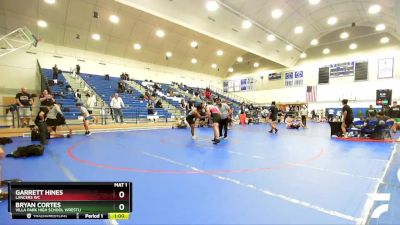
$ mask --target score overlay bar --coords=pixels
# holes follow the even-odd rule
[[[29,218],[44,219],[108,219],[111,213],[121,214],[120,219],[129,218],[129,213],[132,212],[132,182],[19,182],[19,183],[9,183],[9,202],[8,209],[14,219],[22,218],[25,219]]]

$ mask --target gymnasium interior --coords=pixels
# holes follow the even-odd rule
[[[242,224],[373,225],[394,225],[400,223],[400,56],[400,0],[0,0],[0,225],[100,224],[113,225],[177,224],[214,225]]]

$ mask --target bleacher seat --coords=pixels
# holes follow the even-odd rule
[[[92,87],[96,92],[106,103],[110,103],[111,98],[117,91],[118,82],[121,80],[117,77],[110,77],[110,80],[105,80],[103,76],[100,75],[86,74],[81,73],[80,75],[86,83]],[[122,110],[125,118],[147,118],[148,114],[147,109],[147,100],[140,100],[141,93],[137,90],[132,87],[132,94],[123,93],[119,93],[125,104],[126,108]],[[160,118],[171,118],[171,113],[162,108],[155,108],[154,110]]]

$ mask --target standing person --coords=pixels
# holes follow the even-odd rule
[[[350,128],[350,127],[352,123],[354,118],[352,109],[351,108],[348,104],[348,100],[347,99],[343,99],[342,102],[343,107],[342,110],[342,116],[343,118],[341,127],[344,138],[347,138],[347,129]]]
[[[189,125],[190,125],[191,131],[192,139],[196,139],[195,132],[195,123],[196,119],[201,119],[205,117],[200,115],[200,111],[202,110],[202,104],[196,104],[196,107],[193,107],[190,111],[186,117],[186,120]]]
[[[94,119],[90,115],[88,111],[82,104],[83,103],[76,103],[77,108],[80,110],[81,114],[83,117],[83,122],[86,136],[90,136],[91,134],[89,127],[89,121]]]
[[[90,116],[92,116],[94,121],[96,122],[94,123],[97,123],[97,119],[93,114],[93,108],[95,107],[97,100],[96,101],[96,97],[93,93],[93,95],[88,94],[86,95],[87,99],[86,103],[87,109],[88,111]]]
[[[59,71],[57,66],[56,63],[52,69],[53,75],[53,80],[57,80],[58,78]]]
[[[110,106],[111,106],[115,120],[116,123],[118,123],[118,116],[120,117],[121,123],[125,122],[123,120],[122,108],[126,107],[125,106],[123,101],[121,97],[119,97],[118,93],[115,93],[113,98],[111,100]]]
[[[231,112],[231,110],[227,103],[222,103],[222,102],[220,98],[219,98],[216,100],[217,106],[221,114],[221,119],[219,123],[219,138],[223,138],[222,137],[225,139],[227,138],[228,130],[228,117],[230,116]],[[222,136],[222,131],[224,128],[224,135]]]
[[[304,127],[306,127],[307,118],[308,114],[307,106],[305,105],[304,105],[301,110],[300,112],[301,116],[301,121]]]
[[[334,110],[331,108],[329,108],[328,111],[328,120],[329,122],[333,122],[334,114]]]
[[[400,127],[400,107],[397,103],[397,101],[393,101],[393,105],[389,108],[387,113],[389,117],[393,119],[395,123],[394,124],[392,128],[392,131],[395,133]]]
[[[278,129],[276,127],[277,118],[278,110],[276,106],[276,104],[274,100],[271,104],[270,111],[269,119],[270,121],[271,131],[270,129],[269,133],[273,133],[275,130],[275,135],[278,131]]]
[[[55,102],[55,100],[51,94],[50,95],[46,89],[45,89],[39,97],[40,102],[40,106],[43,107],[48,106]]]
[[[212,124],[214,132],[214,135],[213,144],[217,144],[220,142],[219,139],[219,123],[221,119],[221,114],[217,106],[216,106],[211,103],[207,107],[207,114],[210,121],[212,118]]]
[[[27,88],[23,87],[22,89],[21,87],[21,92],[16,95],[16,101],[19,107],[19,115],[22,126],[22,127],[29,126],[30,119],[31,115],[31,108],[33,103],[33,99],[31,95],[31,94],[28,93]]]
[[[375,117],[377,114],[376,110],[373,108],[373,105],[370,105],[366,112],[366,117],[369,118]]]
[[[76,67],[76,74],[79,75],[80,73],[80,69],[81,69],[79,64],[77,64]]]

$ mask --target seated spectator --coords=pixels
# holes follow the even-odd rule
[[[133,92],[132,88],[129,87],[126,92],[129,94],[132,94]]]
[[[152,100],[149,100],[147,105],[148,115],[154,115],[154,104]]]
[[[158,99],[155,105],[155,108],[163,108],[161,99]]]
[[[81,94],[79,89],[77,89],[74,95],[76,101],[81,101]]]
[[[290,116],[288,120],[287,118],[286,127],[289,129],[299,129],[300,127],[304,128],[304,125],[301,120],[300,117],[296,116],[295,118],[291,117]]]
[[[72,87],[70,84],[67,84],[66,87],[66,92],[69,93],[73,92]]]
[[[179,119],[176,125],[173,125],[172,128],[174,128],[183,129],[188,127],[186,122],[185,121],[184,117],[183,119]]]
[[[118,82],[118,88],[117,86],[118,92],[119,93],[124,93],[125,91],[125,85],[123,81],[122,80]]]
[[[110,80],[110,78],[109,74],[105,74],[105,80]]]

